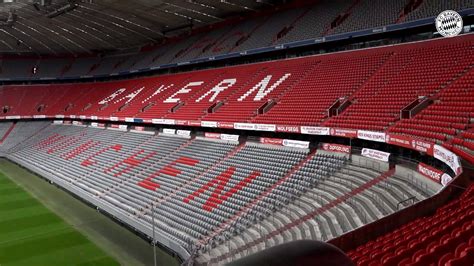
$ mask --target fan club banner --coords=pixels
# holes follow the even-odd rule
[[[356,138],[357,136],[357,130],[347,129],[343,129],[331,128],[330,131],[330,135],[332,136],[336,136],[350,138]]]
[[[419,152],[423,152],[428,154],[431,155],[433,154],[433,144],[429,142],[415,139],[414,138],[410,136],[391,134],[387,134],[386,137],[386,143],[403,147],[419,151]]]
[[[329,135],[330,131],[331,130],[327,127],[318,127],[302,126],[301,128],[301,132],[302,134],[319,135]]]
[[[301,148],[305,149],[309,148],[309,142],[305,141],[292,140],[288,139],[284,139],[268,138],[263,137],[261,138],[260,139],[260,143],[265,144],[275,145],[288,147]]]
[[[385,162],[387,162],[389,161],[390,153],[385,152],[377,150],[365,148],[363,148],[362,151],[362,156]]]
[[[443,162],[449,166],[453,171],[454,173],[459,174],[461,173],[461,165],[458,156],[449,150],[439,145],[435,144],[434,147],[433,152],[433,156],[437,159]]]
[[[377,132],[362,130],[358,130],[357,132],[357,136],[359,139],[363,139],[372,141],[381,142],[386,142],[386,138],[385,133],[381,132]]]
[[[206,138],[214,139],[218,139],[228,141],[239,141],[239,135],[227,134],[216,133],[206,132],[205,135]]]
[[[327,143],[323,143],[322,146],[322,150],[332,152],[337,152],[349,154],[351,153],[351,147],[346,145],[336,144]]]

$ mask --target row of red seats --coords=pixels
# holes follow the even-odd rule
[[[348,254],[357,265],[467,265],[474,262],[474,185],[471,185],[461,197],[446,205],[441,208],[432,216],[420,218],[376,239],[358,247],[354,250],[348,252]]]

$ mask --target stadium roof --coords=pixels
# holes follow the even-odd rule
[[[166,38],[178,35],[197,28],[223,21],[229,17],[270,8],[276,3],[286,1],[269,0],[123,0],[0,0],[0,54],[23,54],[27,53],[36,54],[81,54],[99,51],[111,51],[135,48],[145,44],[158,43]]]

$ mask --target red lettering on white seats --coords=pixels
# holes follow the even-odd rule
[[[163,92],[169,88],[175,85],[173,84],[171,84],[167,86],[163,85],[162,85],[156,89],[154,93],[142,101],[143,104],[148,102],[151,99],[162,92]]]
[[[189,93],[192,89],[189,89],[189,87],[198,86],[202,85],[205,82],[203,81],[199,81],[195,82],[191,82],[186,85],[182,88],[176,92],[163,102],[166,103],[176,103],[180,101],[180,98],[174,98],[176,95],[181,94],[185,94]]]
[[[209,102],[213,102],[220,93],[225,90],[233,86],[237,81],[237,79],[233,78],[231,79],[227,79],[223,80],[210,90],[196,100],[196,102],[199,102],[209,95],[209,94],[214,93],[211,97],[210,96]]]
[[[54,134],[50,136],[45,139],[42,140],[35,145],[35,147],[38,149],[36,150],[40,150],[47,147],[60,140],[64,138],[65,137],[56,133],[54,133]]]
[[[199,163],[199,161],[191,158],[186,157],[182,157],[172,162],[172,163],[166,166],[162,169],[152,174],[147,178],[142,181],[139,182],[138,185],[144,188],[154,191],[160,187],[160,184],[152,181],[155,178],[163,174],[169,175],[172,176],[176,176],[180,174],[181,172],[180,170],[173,167],[177,164],[182,164],[192,166],[194,166]]]
[[[112,94],[100,101],[99,102],[100,106],[101,105],[105,104],[111,101],[121,94],[127,89],[124,88],[120,88],[122,89],[119,89]]]
[[[121,170],[120,170],[113,175],[116,177],[121,175],[124,173],[126,173],[132,169],[138,166],[145,161],[152,157],[157,153],[153,151],[141,158],[137,158],[140,154],[145,154],[145,150],[141,149],[140,151],[136,152],[132,155],[118,163],[117,163],[111,167],[108,168],[103,172],[107,173],[112,171],[117,168],[118,168],[123,165],[126,167]]]
[[[238,101],[242,101],[258,89],[258,91],[256,95],[253,100],[254,101],[259,101],[262,99],[276,88],[282,83],[289,77],[291,76],[291,73],[287,73],[284,75],[277,81],[267,89],[268,86],[272,78],[272,75],[268,75],[262,80],[238,99]]]
[[[51,154],[57,151],[59,151],[68,148],[69,146],[70,145],[76,142],[81,139],[81,137],[73,136],[63,136],[65,137],[61,138],[60,142],[56,144],[47,151],[48,154]]]
[[[64,154],[63,157],[64,159],[68,160],[72,159],[76,157],[87,150],[91,148],[100,144],[98,141],[89,140],[78,147]]]
[[[230,167],[215,178],[207,183],[197,190],[182,200],[186,203],[188,203],[198,197],[207,190],[214,189],[211,195],[204,204],[202,208],[210,213],[214,208],[216,208],[229,198],[242,189],[250,184],[254,179],[260,175],[260,172],[254,171],[248,176],[242,180],[236,185],[226,192],[222,193],[227,184],[233,175],[236,169],[235,167]]]
[[[122,145],[118,144],[104,148],[90,156],[83,161],[81,163],[82,166],[87,167],[96,163],[96,161],[92,159],[99,155],[111,149],[117,152],[118,152],[122,149]]]

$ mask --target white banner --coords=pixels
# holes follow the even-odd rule
[[[234,127],[235,129],[246,130],[253,130],[255,129],[255,125],[250,123],[234,123]]]
[[[53,124],[63,124],[63,120],[55,120],[54,119]]]
[[[329,135],[330,131],[330,128],[326,127],[316,127],[306,126],[302,126],[300,129],[300,130],[302,134],[319,135]]]
[[[459,159],[457,155],[445,148],[439,145],[435,144],[434,147],[433,151],[434,157],[438,159],[448,165],[454,172],[454,173],[459,174],[461,173],[461,167]]]
[[[225,134],[221,134],[220,138],[223,140],[230,141],[238,141],[239,139],[239,135]]]
[[[177,135],[181,136],[185,136],[187,137],[191,135],[191,131],[187,130],[177,130]]]
[[[445,173],[441,176],[441,183],[444,187],[445,186],[452,180],[452,177]]]
[[[163,131],[163,133],[168,134],[170,134],[175,135],[176,131],[175,129],[170,129],[164,128]]]
[[[363,139],[373,141],[380,142],[384,142],[386,141],[386,137],[385,133],[381,132],[377,132],[362,130],[358,130],[357,132],[357,136],[359,139]]]
[[[126,117],[125,120],[125,122],[134,122],[134,118]]]
[[[207,127],[216,128],[218,126],[217,122],[211,121],[201,121],[201,126],[203,127]]]
[[[254,126],[255,130],[260,131],[268,131],[272,132],[276,131],[276,125],[266,124],[255,124]]]
[[[283,142],[283,146],[291,147],[300,148],[306,149],[309,148],[309,142],[307,141],[300,141],[296,140],[284,139]]]
[[[365,148],[363,148],[362,151],[362,156],[378,160],[386,162],[390,161],[389,160],[390,153],[385,152],[377,150]]]

